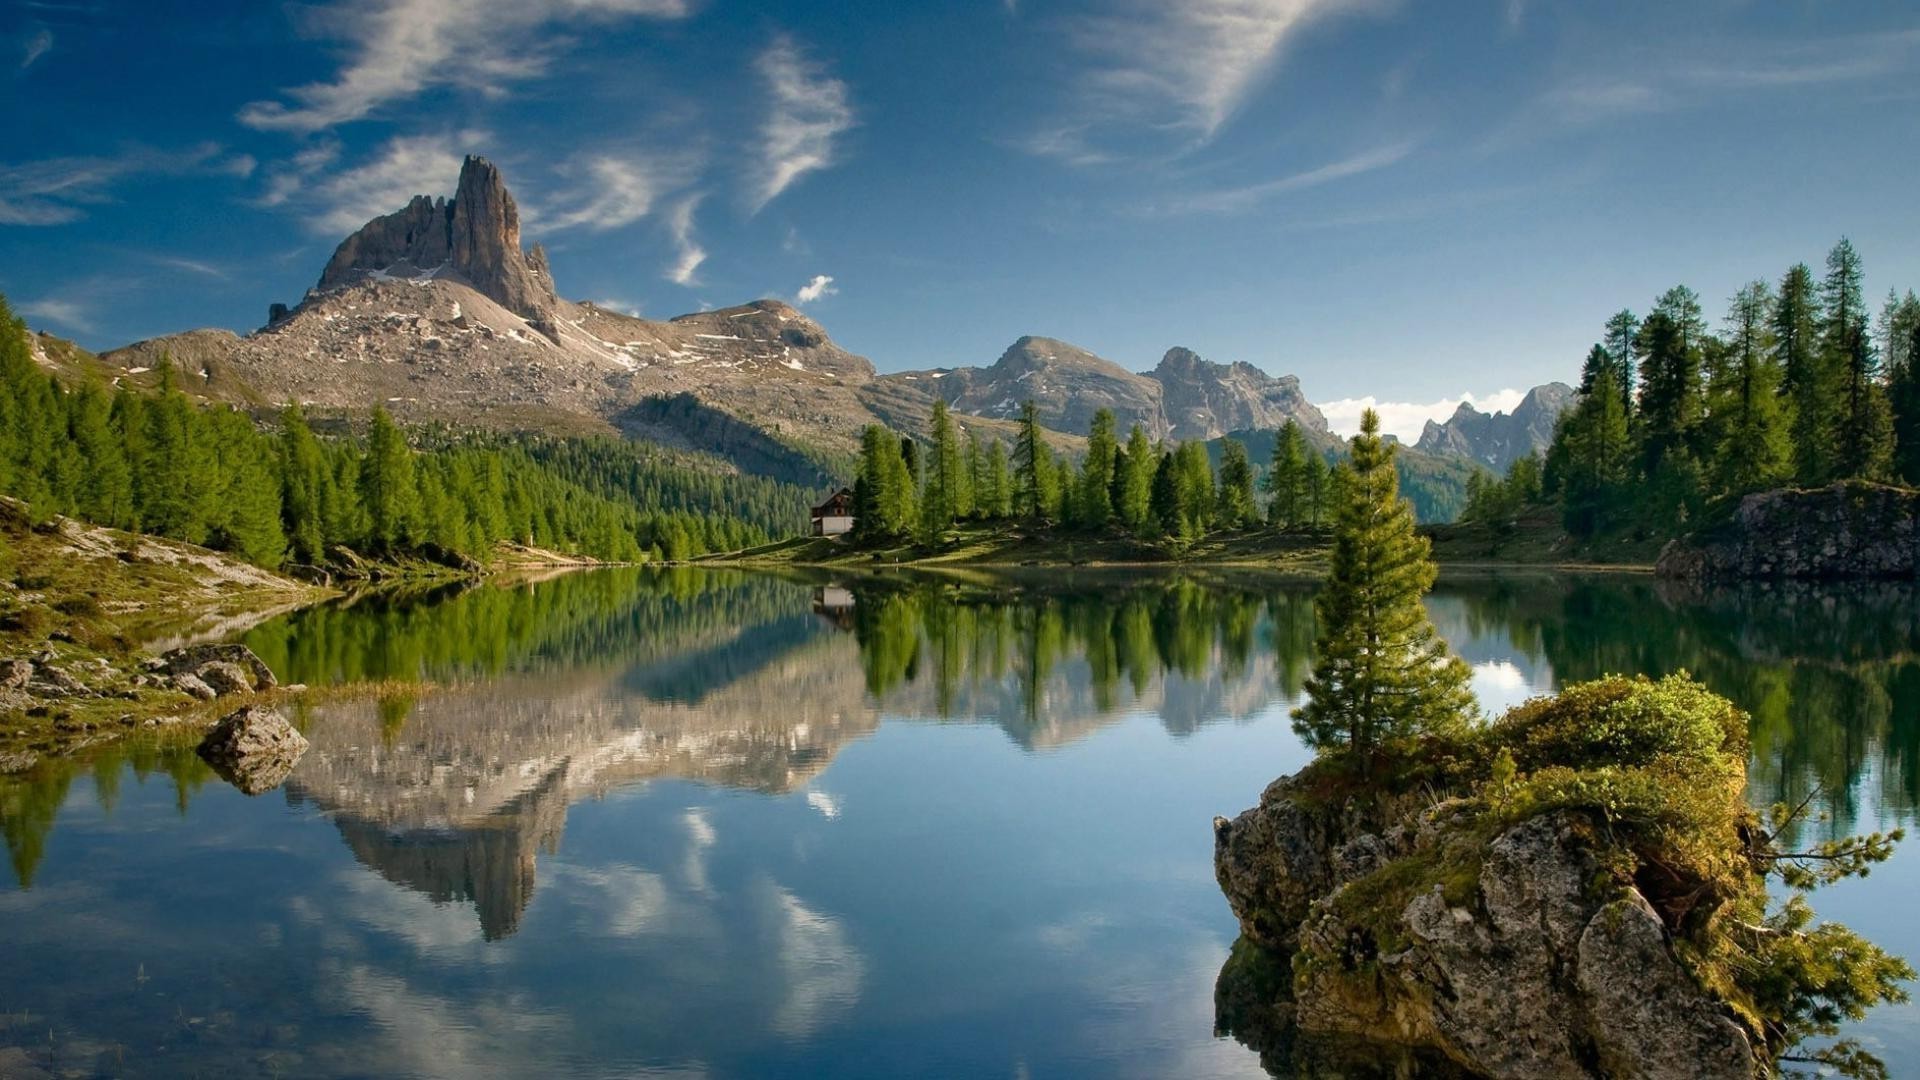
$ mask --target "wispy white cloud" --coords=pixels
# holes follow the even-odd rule
[[[0,225],[47,226],[69,223],[85,216],[87,207],[111,202],[114,185],[140,175],[247,175],[254,167],[253,159],[244,155],[228,155],[219,144],[207,143],[176,152],[136,146],[116,156],[85,156],[63,157],[0,167]]]
[[[313,208],[305,223],[318,234],[336,235],[354,231],[373,218],[393,212],[406,204],[415,195],[451,194],[467,151],[486,142],[485,133],[469,133],[398,136],[385,143],[370,160],[351,168],[313,179],[303,198]]]
[[[1320,186],[1393,166],[1407,158],[1418,146],[1417,140],[1406,140],[1377,147],[1310,169],[1270,180],[1235,187],[1216,189],[1183,196],[1169,201],[1160,208],[1169,213],[1235,213],[1249,210],[1270,199],[1286,193]]]
[[[151,257],[155,263],[173,269],[226,281],[230,276],[228,272],[217,266],[207,262],[186,257],[166,255],[156,255]]]
[[[1525,397],[1525,391],[1508,388],[1484,395],[1476,395],[1470,392],[1429,402],[1408,402],[1382,401],[1371,395],[1322,403],[1318,406],[1327,419],[1330,430],[1343,437],[1349,437],[1358,432],[1362,413],[1371,407],[1379,414],[1382,430],[1410,444],[1417,440],[1427,421],[1445,422],[1463,402],[1483,412],[1511,412]]]
[[[767,111],[760,125],[760,147],[749,200],[751,210],[757,212],[802,176],[834,165],[838,138],[855,123],[847,85],[805,54],[792,39],[781,35],[756,59],[755,66],[768,94]]]
[[[1520,117],[1518,130],[1560,130],[1566,127],[1706,106],[1745,94],[1846,84],[1872,84],[1912,71],[1920,57],[1920,29],[1796,40],[1786,43],[1719,37],[1706,41],[1682,40],[1658,50],[1610,57],[1593,71],[1575,74],[1546,90]],[[1516,131],[1500,132],[1500,142],[1511,138]]]
[[[300,26],[308,36],[347,43],[347,60],[332,80],[287,89],[282,100],[255,101],[240,110],[240,122],[259,129],[314,132],[366,117],[384,105],[408,99],[433,86],[455,86],[499,97],[512,84],[545,74],[565,38],[552,28],[631,18],[679,19],[690,13],[689,0],[338,0],[309,11]]]
[[[43,27],[27,37],[23,45],[18,70],[24,72],[32,66],[52,49],[54,42],[54,36],[51,30]]]
[[[1090,63],[1080,80],[1074,120],[1049,125],[1027,144],[1034,152],[1083,164],[1099,163],[1105,155],[1092,141],[1093,130],[1119,125],[1174,130],[1190,141],[1209,141],[1275,66],[1288,44],[1310,25],[1336,15],[1381,6],[1380,0],[1124,0],[1107,13],[1065,22],[1069,44]]]
[[[834,286],[835,280],[832,276],[821,274],[811,278],[809,282],[801,287],[796,294],[797,303],[804,305],[828,296],[835,295],[838,291]]]
[[[65,298],[48,297],[17,304],[18,311],[29,320],[39,320],[72,331],[91,334],[97,332],[98,328],[90,308],[82,302]]]
[[[666,225],[676,250],[676,260],[666,273],[667,280],[685,286],[698,285],[697,272],[707,256],[706,250],[697,243],[694,236],[694,215],[702,199],[702,194],[694,193],[678,200],[666,212]]]
[[[680,181],[676,170],[662,169],[655,158],[596,155],[572,164],[565,169],[574,178],[574,186],[554,201],[558,204],[528,215],[542,229],[560,230],[582,228],[592,231],[608,231],[629,225],[651,214],[658,199]]]

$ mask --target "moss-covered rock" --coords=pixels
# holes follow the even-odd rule
[[[1269,787],[1258,806],[1216,826],[1216,873],[1243,930],[1243,945],[1291,965],[1284,1010],[1296,1037],[1341,1037],[1440,1054],[1465,1074],[1492,1077],[1746,1077],[1767,1074],[1778,1055],[1801,1038],[1832,1031],[1831,1018],[1895,995],[1906,966],[1853,937],[1826,945],[1847,961],[1848,978],[1821,983],[1797,954],[1820,945],[1789,924],[1768,924],[1766,875],[1783,856],[1745,801],[1746,720],[1734,706],[1685,678],[1599,680],[1526,704],[1472,734],[1411,748],[1387,779],[1328,758]]]

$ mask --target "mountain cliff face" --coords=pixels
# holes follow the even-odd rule
[[[518,208],[498,169],[485,159],[469,156],[464,161],[453,201],[417,196],[403,209],[374,220],[340,243],[314,290],[322,294],[367,280],[449,277],[461,281],[509,311],[533,323],[549,322],[557,303],[543,249],[536,245],[530,256],[521,249]]]
[[[1549,447],[1558,417],[1573,404],[1573,388],[1557,382],[1532,388],[1512,413],[1485,414],[1463,401],[1445,424],[1428,421],[1415,448],[1430,454],[1462,456],[1502,474],[1513,461]]]
[[[1137,422],[1152,439],[1211,439],[1235,430],[1277,428],[1292,418],[1311,431],[1325,432],[1325,418],[1303,395],[1294,376],[1273,377],[1242,361],[1230,365],[1211,362],[1184,348],[1171,348],[1152,372],[1137,374],[1075,345],[1053,339],[1028,336],[1017,340],[993,365],[983,368],[966,367],[884,376],[879,381],[912,383],[943,399],[957,412],[1015,420],[1026,400],[1036,401],[1041,422],[1052,429],[1085,435],[1100,408],[1112,409],[1122,436]]]
[[[1149,376],[1162,386],[1162,410],[1170,434],[1177,438],[1210,439],[1230,431],[1276,429],[1292,419],[1311,432],[1326,432],[1326,418],[1305,398],[1294,375],[1274,377],[1245,362],[1222,364],[1207,361],[1188,349],[1176,347],[1169,350]]]
[[[1043,425],[1058,430],[1085,435],[1096,412],[1103,408],[1112,409],[1122,432],[1140,422],[1156,439],[1165,433],[1159,406],[1159,386],[1153,381],[1076,346],[1050,338],[1029,336],[1016,340],[993,365],[983,368],[968,367],[886,376],[888,380],[915,383],[944,400],[958,412],[1010,420],[1019,418],[1024,401],[1034,399]]]

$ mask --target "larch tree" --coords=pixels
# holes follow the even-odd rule
[[[937,540],[961,514],[964,464],[954,423],[944,399],[935,399],[930,419],[932,442],[926,463],[921,526],[927,540]]]
[[[1308,451],[1296,420],[1289,418],[1276,437],[1265,483],[1269,494],[1268,523],[1276,529],[1289,530],[1301,527],[1303,516]]]
[[[1088,445],[1074,497],[1076,522],[1084,527],[1099,528],[1106,526],[1112,519],[1114,511],[1112,493],[1119,452],[1115,416],[1110,409],[1102,408],[1095,413],[1090,426]]]
[[[1888,376],[1888,393],[1894,433],[1894,468],[1899,479],[1910,485],[1920,485],[1920,298],[1910,291],[1888,316],[1885,333]]]
[[[1614,375],[1623,410],[1631,412],[1637,389],[1635,375],[1636,343],[1641,323],[1632,311],[1624,309],[1610,317],[1606,324],[1603,345],[1605,354],[1611,358]]]
[[[1058,501],[1058,488],[1052,453],[1043,435],[1036,402],[1029,400],[1022,404],[1020,427],[1014,452],[1015,485],[1014,498],[1016,512],[1031,522],[1038,523],[1048,520],[1053,514]]]
[[[1771,354],[1772,292],[1765,281],[1754,281],[1743,287],[1734,297],[1726,322],[1728,355],[1709,389],[1710,421],[1714,432],[1716,481],[1722,491],[1738,494],[1776,486],[1792,474],[1792,444],[1787,415],[1780,398],[1780,371]]]
[[[1399,497],[1392,448],[1381,440],[1378,414],[1368,409],[1342,468],[1330,576],[1316,603],[1321,630],[1316,643],[1317,659],[1306,685],[1306,702],[1294,712],[1294,727],[1308,744],[1323,754],[1343,754],[1362,771],[1371,771],[1378,759],[1422,735],[1459,729],[1476,713],[1467,664],[1449,653],[1421,602],[1437,574],[1428,541],[1416,532],[1412,505]]]
[[[1794,475],[1803,484],[1823,483],[1831,473],[1830,433],[1835,413],[1831,379],[1827,377],[1820,340],[1819,311],[1812,272],[1803,262],[1788,269],[1781,282],[1773,310],[1773,349],[1776,366],[1781,370],[1781,391],[1788,407],[1794,452]]]
[[[1229,438],[1222,441],[1222,456],[1215,496],[1215,520],[1222,528],[1241,528],[1252,524],[1258,520],[1253,473],[1245,446],[1238,440]]]
[[[372,550],[384,554],[400,549],[410,542],[418,510],[418,498],[411,451],[404,436],[385,409],[374,409],[366,451],[363,456],[359,479],[361,500],[367,513],[368,543]]]
[[[1136,535],[1143,536],[1149,532],[1152,516],[1152,488],[1159,457],[1142,426],[1136,422],[1132,427],[1115,480],[1115,510],[1123,525]]]

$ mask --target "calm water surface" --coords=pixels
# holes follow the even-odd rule
[[[0,817],[13,871],[0,874],[0,1075],[527,1076],[1264,1076],[1259,1055],[1215,1029],[1214,986],[1236,928],[1211,876],[1211,817],[1248,807],[1268,781],[1308,760],[1286,717],[1311,662],[1311,586],[1253,577],[1129,580],[1055,575],[1009,586],[816,583],[728,573],[604,571],[507,588],[360,602],[294,614],[243,636],[287,682],[424,676],[443,691],[313,709],[297,718],[314,745],[281,790],[251,799],[217,779],[188,752],[128,747],[0,783]],[[1670,594],[1648,580],[1530,576],[1443,583],[1429,604],[1489,711],[1602,672],[1690,670],[1753,712],[1755,801],[1817,795],[1823,833],[1911,824],[1920,795],[1920,607],[1909,592]],[[1910,846],[1869,878],[1819,893],[1816,906],[1908,957],[1920,956],[1920,859]],[[1855,1031],[1902,1076],[1920,1075],[1920,1009],[1881,1009]]]

